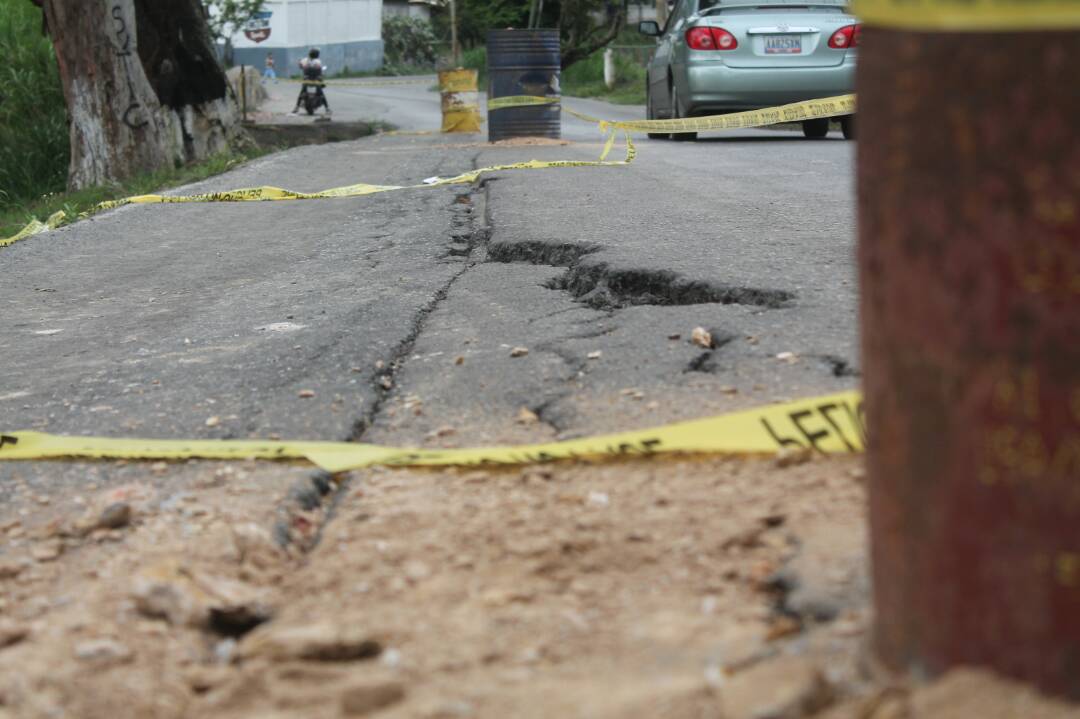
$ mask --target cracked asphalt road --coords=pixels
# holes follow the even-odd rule
[[[226,438],[268,436],[450,445],[547,439],[637,427],[851,386],[857,373],[852,178],[853,145],[838,139],[812,142],[783,130],[727,133],[688,144],[639,140],[639,158],[632,166],[497,173],[481,185],[415,190],[343,200],[275,203],[125,207],[0,251],[0,415],[4,429],[119,436]],[[299,148],[265,158],[182,192],[270,184],[308,191],[352,183],[405,184],[488,165],[530,159],[594,159],[602,146],[596,129],[567,117],[562,146],[489,146],[479,136],[385,135],[334,145]],[[385,119],[408,131],[438,124],[438,95],[420,85],[334,90],[335,119]],[[0,493],[14,474],[46,487],[78,478],[86,470],[75,464],[0,464]],[[641,110],[582,100],[571,104],[599,117],[637,117]],[[689,343],[691,329],[708,327],[723,345],[706,351]],[[523,406],[540,415],[538,426],[514,422]],[[530,348],[526,357],[509,356],[516,345]]]
[[[127,207],[0,249],[0,428],[125,437],[332,439],[432,447],[536,442],[652,425],[853,386],[857,371],[850,142],[811,142],[782,131],[747,131],[692,143],[643,142],[631,166],[496,172],[474,186],[432,187],[340,200]],[[381,708],[387,717],[506,716],[656,717],[726,713],[731,692],[708,679],[791,650],[808,653],[805,667],[827,666],[841,693],[861,691],[856,667],[867,619],[861,457],[833,457],[783,469],[771,460],[690,457],[541,467],[427,470],[375,467],[330,478],[299,464],[190,462],[0,462],[0,717],[342,717]],[[595,159],[603,141],[594,128],[568,119],[564,143],[488,145],[482,137],[403,133],[276,153],[180,193],[268,184],[308,191],[355,183],[410,185],[429,177],[529,159]],[[852,600],[839,635],[782,617],[762,579],[814,545],[826,547],[828,564],[809,565],[828,589]],[[334,90],[336,118],[385,120],[412,131],[438,125],[438,97],[425,84]],[[641,110],[573,101],[593,116],[635,117]],[[689,341],[698,325],[712,331],[711,349]],[[128,508],[122,522],[103,522],[118,505]],[[269,108],[288,111],[292,97],[280,97]],[[281,657],[258,653],[282,641]]]

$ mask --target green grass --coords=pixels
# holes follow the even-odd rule
[[[81,213],[91,211],[101,202],[142,194],[148,194],[173,187],[203,180],[230,170],[252,159],[270,153],[270,149],[251,148],[246,150],[219,154],[202,162],[179,168],[162,170],[137,176],[118,185],[93,187],[75,191],[50,193],[24,204],[0,207],[0,238],[9,237],[15,234],[36,217],[43,221],[57,211],[65,211],[70,222]]]
[[[576,63],[562,72],[562,86],[563,94],[571,96],[594,98],[618,104],[645,104],[645,69],[632,58],[615,51],[616,84],[610,91],[604,83],[603,70],[603,50]]]
[[[482,90],[486,91],[488,79],[487,78],[487,62],[486,47],[482,46],[476,47],[464,50],[461,55],[461,66],[466,69],[476,70],[478,73],[478,87]]]
[[[0,211],[15,206],[46,193],[62,191],[66,185],[69,156],[69,142],[65,103],[51,41],[42,34],[42,12],[26,0],[0,0],[0,57],[4,58],[0,71]]]

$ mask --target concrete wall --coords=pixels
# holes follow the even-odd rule
[[[241,29],[233,36],[234,64],[250,64],[262,69],[268,52],[273,55],[278,76],[293,76],[301,74],[297,64],[312,47],[319,47],[324,64],[328,65],[332,74],[347,69],[356,71],[375,70],[383,65],[383,43],[381,37],[382,0],[270,0],[264,9],[272,15],[264,22],[270,29],[270,36],[260,42],[251,41]]]
[[[417,3],[411,3],[406,0],[383,0],[383,12],[384,16],[398,15],[405,15],[428,21],[431,19],[431,9],[429,5]]]

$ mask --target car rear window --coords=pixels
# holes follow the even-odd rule
[[[752,12],[811,12],[844,13],[846,9],[846,5],[838,3],[813,3],[801,4],[771,3],[765,2],[758,4],[726,0],[700,0],[698,8],[699,12],[716,8],[709,14],[714,14],[726,12],[737,12],[741,13]]]

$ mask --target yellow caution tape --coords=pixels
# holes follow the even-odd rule
[[[6,238],[0,238],[0,248],[8,246],[16,242],[60,226],[66,222],[67,216],[64,211],[58,211],[51,216],[44,222],[34,219],[21,230],[13,236]]]
[[[489,99],[487,105],[489,111],[491,111],[513,107],[536,106],[540,105],[561,104],[561,97],[523,96],[505,96],[503,97]]]
[[[628,165],[636,158],[636,151],[629,132],[657,132],[680,133],[758,127],[787,122],[852,114],[855,110],[855,95],[845,95],[790,104],[778,107],[716,116],[665,120],[611,121],[596,118],[564,107],[563,111],[587,122],[595,123],[606,139],[601,158],[596,161],[531,161],[483,168],[451,178],[432,178],[419,185],[395,186],[357,184],[311,193],[304,193],[271,186],[266,186],[184,196],[168,196],[157,194],[140,195],[100,203],[81,217],[129,204],[305,200],[355,197],[394,191],[455,184],[471,184],[482,176],[495,171],[578,167]],[[61,212],[54,215],[45,224],[35,220],[13,237],[0,239],[0,248],[60,225],[72,219]],[[489,110],[532,105],[547,105],[561,102],[560,98],[532,96],[516,96],[489,100]],[[626,140],[626,155],[624,160],[610,161],[606,159],[613,146],[618,131]]]
[[[853,13],[868,25],[924,31],[1021,31],[1080,29],[1080,0],[853,0]]]
[[[418,184],[401,186],[375,185],[361,183],[310,193],[299,192],[271,186],[265,186],[191,195],[174,195],[146,194],[101,202],[89,211],[79,214],[81,219],[102,211],[133,204],[203,203],[309,200],[357,197],[395,191],[475,183],[484,175],[500,171],[579,167],[622,166],[630,164],[636,156],[636,149],[628,134],[623,133],[626,143],[626,155],[624,160],[605,160],[615,140],[615,130],[610,130],[603,154],[598,161],[530,161],[485,167],[447,178],[431,177]],[[45,223],[34,220],[14,236],[0,239],[0,248],[18,241],[65,224],[73,219],[64,212],[57,212]]]
[[[596,118],[573,110],[564,106],[563,111],[582,120],[595,123],[603,129],[613,128],[625,131],[648,132],[681,133],[761,127],[775,124],[854,114],[856,110],[855,95],[849,94],[794,103],[776,107],[728,114],[701,117],[659,120],[613,121]],[[559,104],[561,98],[534,96],[511,96],[489,100],[488,109],[492,111],[513,107]]]
[[[704,453],[726,455],[767,455],[786,448],[812,450],[823,453],[852,453],[864,450],[866,438],[861,395],[856,392],[846,392],[644,430],[619,433],[583,439],[533,445],[437,450],[380,447],[375,445],[334,442],[288,442],[236,440],[167,440],[58,436],[34,432],[0,433],[0,460],[35,460],[65,458],[172,460],[195,458],[225,460],[257,459],[266,460],[306,460],[332,473],[377,465],[412,466],[515,465],[569,459],[637,456],[664,453]]]

